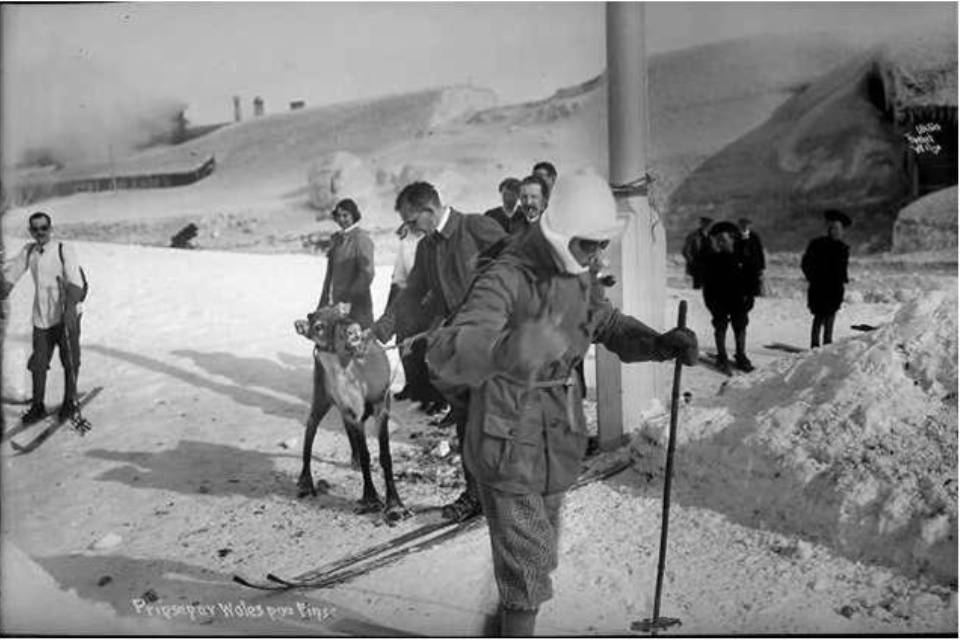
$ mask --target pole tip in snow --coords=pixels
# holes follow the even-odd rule
[[[631,624],[631,630],[637,632],[654,634],[658,631],[674,626],[678,626],[682,624],[679,618],[661,617],[653,619],[648,618],[641,621],[636,621]]]

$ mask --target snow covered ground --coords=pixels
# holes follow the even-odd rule
[[[2,446],[2,539],[22,549],[59,586],[92,603],[108,604],[115,616],[90,633],[129,630],[129,622],[150,620],[172,633],[373,634],[382,626],[431,635],[476,633],[496,601],[486,532],[481,530],[334,589],[267,597],[229,582],[233,573],[294,575],[409,530],[417,518],[391,529],[352,511],[361,485],[335,410],[323,421],[314,446],[314,477],[331,482],[331,494],[303,501],[295,499],[302,427],[310,399],[311,345],[294,333],[292,323],[316,303],[326,262],[319,256],[198,252],[83,242],[76,245],[92,284],[83,323],[81,390],[103,385],[105,391],[84,410],[95,429],[83,439],[65,428],[31,455],[19,456]],[[795,522],[773,527],[744,518],[721,500],[714,505],[691,499],[695,478],[688,472],[677,477],[663,613],[684,619],[679,632],[695,634],[920,633],[957,631],[956,583],[852,555],[848,547],[802,530]],[[543,608],[540,633],[625,634],[631,621],[650,616],[658,540],[662,449],[647,441],[631,471],[571,494],[566,507],[555,599]],[[804,346],[809,319],[802,299],[788,291],[781,297],[759,299],[751,317],[750,354],[756,364],[772,367],[732,381],[719,397],[722,376],[702,366],[684,370],[684,388],[701,411],[784,369],[786,354],[762,347],[775,341]],[[400,494],[410,507],[439,506],[458,492],[454,481],[438,487],[417,477],[428,426],[407,403],[395,403],[393,430]],[[14,291],[4,353],[4,396],[23,397],[30,393],[24,366],[29,350],[30,285],[26,280]],[[901,304],[886,299],[846,304],[838,321],[838,344],[811,357],[839,358],[863,338],[847,327],[860,323],[877,325],[891,320]],[[219,608],[197,619],[148,616],[135,600],[158,604],[262,604],[263,616],[229,617]],[[674,264],[665,318],[672,318],[680,296],[691,302],[690,325],[709,348],[709,320],[698,293],[681,286]],[[892,277],[865,268],[857,276],[860,301]],[[373,293],[377,311],[385,304],[391,267],[380,258]],[[59,366],[53,365],[47,403],[55,405],[61,391]],[[281,615],[281,604],[295,609],[306,602],[323,615]],[[23,239],[7,237],[8,249],[18,249]],[[955,557],[956,523],[954,506],[951,537]],[[9,421],[18,407],[3,405]],[[949,273],[930,283],[951,282]]]

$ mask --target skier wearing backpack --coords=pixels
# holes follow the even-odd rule
[[[35,285],[35,293],[32,316],[33,323],[32,344],[33,350],[27,365],[32,374],[32,400],[30,408],[23,417],[23,424],[33,424],[48,415],[44,402],[46,378],[54,348],[58,348],[65,375],[64,397],[59,414],[60,419],[67,419],[77,410],[76,397],[76,384],[80,362],[80,322],[82,307],[88,288],[85,276],[72,246],[64,242],[51,243],[52,225],[50,216],[44,212],[36,212],[29,217],[29,232],[35,241],[29,243],[11,260],[3,265],[2,297],[6,299],[23,274],[29,270]]]

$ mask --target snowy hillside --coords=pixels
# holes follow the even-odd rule
[[[549,158],[564,172],[588,165],[606,167],[605,84],[595,79],[535,102],[500,107],[492,106],[493,97],[478,89],[452,88],[277,114],[232,125],[169,150],[154,150],[125,161],[139,168],[188,152],[203,157],[213,152],[217,158],[217,171],[209,178],[183,188],[79,195],[44,203],[63,225],[85,223],[73,230],[84,239],[158,242],[189,222],[200,223],[202,247],[250,249],[251,241],[261,250],[298,250],[297,236],[313,229],[317,211],[308,206],[307,174],[312,166],[343,150],[362,160],[367,184],[356,194],[370,203],[365,212],[370,225],[387,228],[395,224],[392,206],[397,184],[411,178],[425,178],[438,184],[449,202],[466,211],[481,211],[498,204],[497,185],[505,175],[526,176],[535,161]],[[665,210],[669,195],[704,161],[767,119],[785,100],[857,49],[830,37],[800,39],[763,37],[702,47],[650,57],[650,173],[656,178],[651,196],[655,205]],[[225,215],[256,228],[246,235],[223,232]],[[5,228],[20,231],[25,210],[8,213]],[[687,223],[676,220],[678,230]]]

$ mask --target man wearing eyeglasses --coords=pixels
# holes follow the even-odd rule
[[[442,204],[438,192],[428,182],[416,182],[406,186],[397,197],[395,208],[407,225],[422,231],[425,235],[417,246],[414,264],[405,288],[399,293],[372,327],[372,333],[384,343],[395,334],[398,315],[418,309],[429,310],[432,320],[427,325],[436,326],[458,308],[464,298],[476,272],[479,258],[508,235],[493,218],[480,214],[464,214]],[[465,468],[466,490],[453,502],[442,509],[443,518],[451,520],[461,520],[480,513],[480,506],[471,477]],[[466,389],[450,387],[442,390],[450,404],[459,442],[463,444],[463,429],[466,423]]]
[[[697,337],[691,330],[679,327],[662,334],[615,309],[604,296],[602,286],[590,272],[611,239],[623,233],[608,183],[592,172],[559,177],[550,195],[550,205],[527,234],[510,244],[478,277],[452,324],[432,335],[426,359],[434,375],[446,384],[465,385],[472,389],[462,457],[476,481],[491,540],[494,573],[500,596],[499,635],[532,637],[539,605],[553,597],[550,575],[556,567],[560,511],[566,490],[576,481],[588,440],[580,385],[576,383],[575,368],[583,359],[591,343],[601,343],[625,362],[681,360],[689,366],[697,361]]]
[[[80,364],[80,318],[82,311],[82,301],[86,294],[86,283],[73,248],[70,244],[61,242],[51,243],[52,224],[50,216],[44,212],[36,212],[29,217],[29,231],[34,240],[26,245],[15,257],[4,265],[2,294],[5,299],[25,272],[29,271],[34,282],[35,292],[32,315],[33,326],[32,339],[33,352],[27,365],[32,374],[32,403],[23,417],[23,424],[35,423],[48,415],[44,402],[47,375],[54,348],[58,348],[65,375],[64,398],[59,413],[61,420],[70,417],[76,410],[76,382]]]

